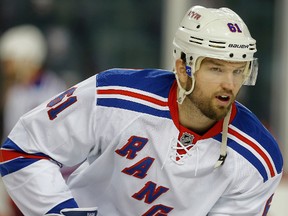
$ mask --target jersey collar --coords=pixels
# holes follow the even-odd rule
[[[179,113],[177,101],[177,85],[176,81],[175,81],[172,86],[169,94],[168,103],[170,114],[175,125],[179,131],[179,135],[181,135],[185,132],[186,132],[193,135],[194,137],[193,143],[200,139],[205,139],[216,136],[218,134],[222,132],[222,127],[224,119],[221,120],[215,123],[216,124],[205,133],[206,134],[200,135],[198,134],[181,125],[179,121]],[[229,123],[231,123],[235,117],[237,112],[237,107],[236,109],[235,101],[232,105],[232,110],[230,119]]]

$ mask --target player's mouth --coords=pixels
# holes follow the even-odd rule
[[[226,105],[230,102],[231,96],[227,95],[217,95],[216,98],[219,104],[220,103],[222,105]]]
[[[230,100],[230,96],[224,95],[220,95],[215,97],[221,101],[226,102]]]

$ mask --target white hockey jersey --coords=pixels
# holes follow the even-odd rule
[[[98,74],[74,86],[53,99],[44,103],[22,117],[18,122],[2,147],[0,168],[2,177],[9,193],[25,215],[36,216],[59,212],[62,208],[73,207],[98,207],[100,216],[208,216],[240,215],[247,216],[266,215],[274,192],[280,181],[282,173],[283,160],[276,141],[251,112],[238,102],[234,102],[228,132],[228,154],[225,162],[221,167],[213,169],[220,153],[222,121],[218,122],[208,132],[201,136],[179,125],[176,97],[177,86],[174,75],[169,71],[150,69],[143,70],[113,69]],[[81,165],[70,177],[66,183],[58,169],[61,164],[67,166]]]

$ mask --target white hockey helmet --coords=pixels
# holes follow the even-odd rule
[[[47,51],[47,47],[46,40],[44,36],[40,30],[36,27],[32,25],[20,25],[22,26],[17,26],[7,30],[1,37],[0,42],[0,59],[2,60],[9,59],[13,59],[19,61],[28,61],[37,64],[41,65],[46,57]]]
[[[175,35],[173,42],[174,49],[173,53],[175,60],[181,58],[186,62],[187,73],[193,78],[193,73],[199,69],[200,64],[198,60],[207,57],[236,62],[248,62],[246,70],[246,78],[243,84],[246,85],[255,85],[258,71],[258,60],[253,56],[256,51],[256,41],[252,38],[246,25],[240,17],[233,11],[227,8],[213,9],[215,8],[207,8],[200,6],[194,6],[185,15]]]
[[[10,28],[1,36],[0,41],[0,60],[6,64],[3,64],[5,74],[9,75],[14,77],[15,81],[19,81],[23,83],[29,83],[30,79],[34,78],[36,73],[40,70],[43,65],[46,58],[47,52],[47,47],[46,40],[44,36],[40,30],[35,26],[27,24]],[[5,63],[9,62],[9,64]]]

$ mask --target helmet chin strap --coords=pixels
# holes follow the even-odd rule
[[[225,160],[227,156],[227,142],[228,130],[229,122],[231,114],[232,107],[231,107],[228,112],[224,119],[223,125],[222,128],[222,140],[220,150],[220,155],[218,160],[214,166],[214,168],[217,168],[224,164]]]
[[[187,95],[191,94],[194,88],[195,84],[194,74],[193,76],[192,74],[191,81],[192,79],[192,84],[190,90],[188,90],[188,91],[183,88],[180,83],[179,78],[176,72],[175,71],[175,75],[179,90],[178,95],[177,102],[180,104],[182,104]]]

